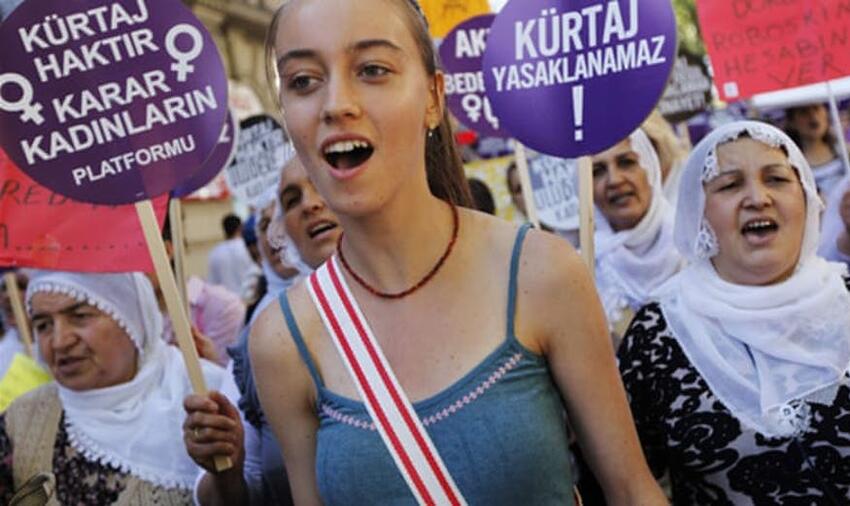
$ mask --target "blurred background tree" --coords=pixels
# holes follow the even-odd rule
[[[679,41],[681,48],[693,54],[701,56],[705,54],[705,48],[701,36],[699,28],[695,0],[673,0],[673,4],[676,12]]]

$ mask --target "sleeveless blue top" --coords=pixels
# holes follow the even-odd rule
[[[514,335],[514,316],[520,251],[528,226],[519,230],[511,258],[506,339],[476,367],[453,385],[431,397],[412,404],[464,497],[470,505],[573,505],[573,476],[563,403],[549,373],[545,359],[524,347]],[[333,393],[325,387],[309,354],[287,299],[283,293],[280,302],[290,332],[317,386],[319,427],[317,437],[316,472],[319,491],[324,505],[412,505],[416,502],[383,442],[363,403]]]

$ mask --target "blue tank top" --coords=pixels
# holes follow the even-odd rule
[[[563,403],[549,373],[545,359],[524,347],[514,335],[514,316],[520,251],[528,226],[519,230],[511,258],[506,338],[499,347],[456,383],[437,394],[413,405],[460,490],[470,505],[573,505],[573,476]],[[282,295],[280,300],[289,330],[317,386],[319,427],[317,437],[316,472],[319,491],[324,505],[408,505],[416,503],[362,403],[333,393],[325,387],[307,350],[286,296]]]

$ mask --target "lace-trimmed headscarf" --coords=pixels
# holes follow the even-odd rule
[[[138,371],[131,381],[113,386],[83,391],[76,391],[57,385],[65,416],[64,421],[70,444],[88,460],[106,465],[161,487],[191,489],[197,474],[197,468],[186,452],[182,436],[182,424],[185,416],[181,401],[192,391],[180,352],[174,347],[166,345],[161,336],[163,329],[162,317],[150,282],[142,273],[109,274],[89,274],[53,271],[36,271],[27,288],[26,302],[31,314],[33,296],[40,293],[58,293],[97,308],[118,324],[127,334],[139,351]],[[223,378],[224,370],[203,360],[202,367],[210,389],[218,388]]]
[[[667,322],[691,362],[699,371],[715,395],[744,424],[769,437],[788,436],[804,432],[809,426],[809,402],[831,404],[850,367],[850,299],[844,281],[846,266],[827,262],[816,255],[819,233],[819,217],[822,206],[816,191],[812,171],[799,149],[784,133],[767,124],[744,121],[726,125],[714,131],[697,146],[686,163],[682,177],[675,233],[676,245],[692,263],[662,288],[661,303]],[[770,146],[781,149],[798,175],[805,195],[806,219],[799,259],[794,272],[787,280],[765,286],[740,285],[720,279],[710,259],[720,251],[717,238],[706,219],[704,184],[719,175],[722,170],[717,161],[717,147],[745,136]]]

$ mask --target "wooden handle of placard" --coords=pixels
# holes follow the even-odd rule
[[[18,286],[15,272],[6,272],[4,276],[7,294],[10,300],[19,335],[23,342],[27,355],[33,357],[33,341],[29,322],[23,304],[23,297]]]
[[[594,209],[592,179],[592,161],[590,157],[585,156],[578,159],[579,187],[580,209],[579,219],[580,227],[580,247],[581,255],[590,272],[591,276],[594,276],[595,264],[594,223]]]
[[[182,208],[182,204],[180,198],[172,198],[169,202],[169,206],[170,228],[172,240],[172,255],[177,287],[184,307],[188,315],[189,307],[189,303],[186,286],[185,265],[185,249]]]
[[[189,376],[194,392],[199,395],[206,395],[208,392],[201,368],[198,354],[191,334],[191,330],[187,314],[182,305],[175,278],[170,266],[152,203],[149,199],[136,203],[136,210],[140,220],[147,245],[166,304],[167,309]],[[215,467],[219,472],[231,468],[233,464],[228,457],[215,457]]]
[[[521,183],[523,198],[526,209],[526,218],[535,228],[540,229],[540,223],[533,195],[533,190],[530,177],[526,151],[525,146],[515,139],[515,159]]]

